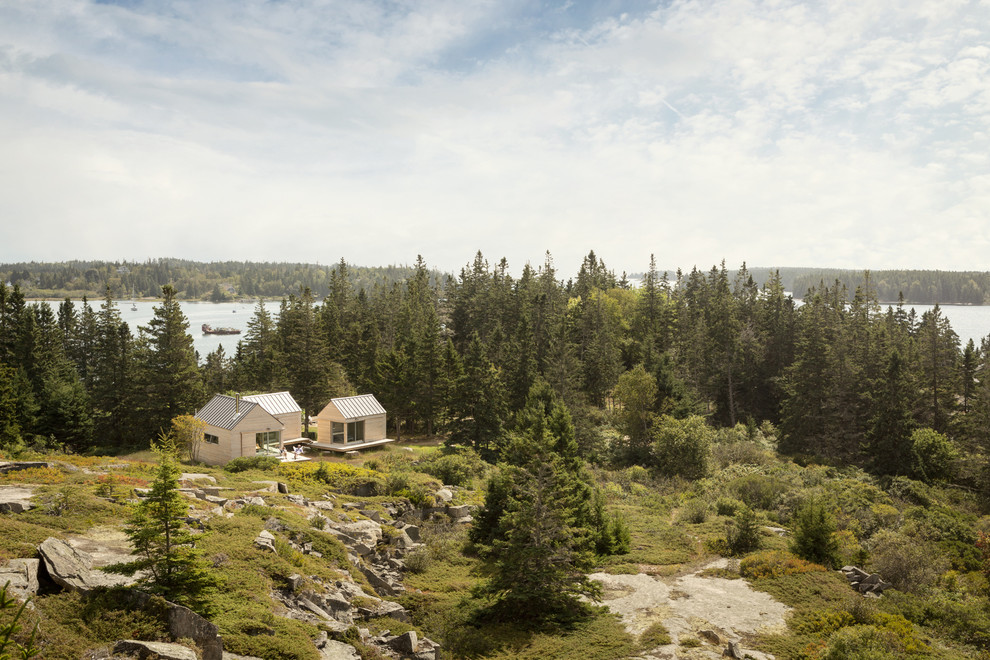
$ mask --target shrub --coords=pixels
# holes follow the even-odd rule
[[[740,555],[759,548],[761,544],[759,525],[755,514],[751,509],[744,507],[737,514],[734,521],[727,529],[727,545],[734,555]]]
[[[705,422],[704,418],[694,415],[684,419],[677,419],[668,415],[664,415],[653,423],[650,434],[652,441],[650,459],[652,466],[665,476],[680,476],[690,479],[698,479],[707,475],[709,470],[709,452],[714,432]]]
[[[838,542],[834,535],[836,528],[834,520],[823,504],[813,499],[808,499],[797,511],[794,518],[793,531],[792,552],[803,559],[823,565],[829,568],[834,568],[839,564],[838,549]]]
[[[758,552],[745,558],[740,563],[740,574],[744,577],[752,579],[773,578],[794,574],[817,572],[822,572],[826,570],[823,566],[800,559],[784,551],[776,550]]]
[[[668,631],[661,621],[656,621],[648,626],[639,636],[639,648],[643,651],[648,651],[656,648],[660,646],[669,645],[672,641]]]
[[[911,448],[911,472],[913,477],[926,482],[940,482],[950,480],[954,475],[954,463],[958,457],[958,453],[951,441],[945,436],[929,428],[923,428],[914,430],[910,438]]]
[[[869,542],[872,568],[896,588],[903,591],[917,591],[934,583],[947,567],[945,560],[931,543],[890,530],[880,530]]]
[[[719,497],[715,503],[715,509],[717,514],[723,516],[734,516],[741,509],[746,506],[743,502],[737,499],[729,497]]]
[[[257,456],[243,456],[233,459],[224,466],[224,470],[228,472],[235,473],[241,472],[253,469],[264,471],[270,471],[276,469],[280,463],[279,457],[271,456],[255,455]]]
[[[896,635],[892,632],[880,629],[874,626],[859,625],[843,628],[832,635],[824,647],[812,656],[816,660],[897,660],[904,657],[903,649],[899,648]]]
[[[451,453],[439,454],[422,462],[420,466],[424,471],[440,480],[444,484],[456,486],[470,486],[475,477],[483,477],[487,470],[486,465],[477,453],[468,449]]]
[[[37,626],[31,633],[27,640],[22,644],[18,643],[15,638],[21,630],[20,621],[28,604],[27,600],[18,607],[16,598],[8,594],[8,588],[6,583],[0,587],[0,611],[13,611],[13,615],[0,623],[0,658],[13,658],[15,652],[17,657],[27,660],[40,655],[40,649],[34,644],[37,632]]]
[[[634,483],[643,484],[647,483],[649,479],[649,473],[647,469],[639,465],[632,465],[625,471],[630,482]]]
[[[775,506],[779,498],[790,489],[789,485],[776,478],[760,474],[749,474],[734,479],[727,485],[728,491],[752,509],[770,510]]]
[[[699,498],[693,498],[686,501],[678,514],[678,518],[680,522],[696,524],[700,524],[706,522],[708,511],[708,503]]]

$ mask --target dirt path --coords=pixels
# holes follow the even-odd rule
[[[669,631],[673,643],[650,651],[642,658],[720,658],[729,641],[744,643],[747,636],[759,633],[772,633],[783,629],[788,608],[764,593],[755,591],[742,579],[733,580],[699,576],[707,568],[725,568],[728,562],[723,559],[708,564],[696,571],[679,577],[656,577],[644,574],[629,575],[591,574],[591,578],[603,584],[603,603],[621,617],[628,631],[638,637],[652,622],[661,621]],[[703,643],[695,648],[680,647],[679,642],[686,638],[695,638]],[[747,653],[756,660],[768,660],[771,656],[747,649]],[[710,631],[717,635],[718,644],[714,637],[699,636],[699,631]]]

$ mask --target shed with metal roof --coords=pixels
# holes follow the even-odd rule
[[[258,402],[216,393],[213,398],[196,413],[195,417],[205,423],[203,441],[195,443],[192,449],[192,459],[212,465],[222,465],[239,456],[253,456],[260,452],[267,452],[278,456],[285,425]],[[293,438],[299,435],[299,420],[298,416]]]
[[[356,396],[333,398],[317,415],[318,442],[314,447],[336,451],[346,451],[393,442],[386,437],[386,411],[379,401],[371,393]]]
[[[243,396],[241,400],[259,404],[270,414],[280,421],[283,425],[281,440],[283,442],[300,438],[302,427],[302,409],[288,391],[250,395]]]

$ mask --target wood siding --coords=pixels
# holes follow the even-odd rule
[[[254,456],[256,452],[256,433],[278,430],[285,434],[282,423],[258,406],[231,430],[207,425],[203,432],[219,437],[219,444],[201,442],[194,459],[210,465],[223,465],[232,460],[241,456]]]
[[[317,416],[318,441],[321,443],[332,444],[332,422],[346,423],[364,420],[365,424],[365,430],[364,441],[372,441],[386,439],[386,415],[382,414],[355,418],[345,418],[331,401]]]

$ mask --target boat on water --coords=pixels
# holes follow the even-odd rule
[[[226,327],[213,328],[210,324],[203,323],[201,327],[203,334],[229,335],[240,334],[241,330],[236,328]]]

